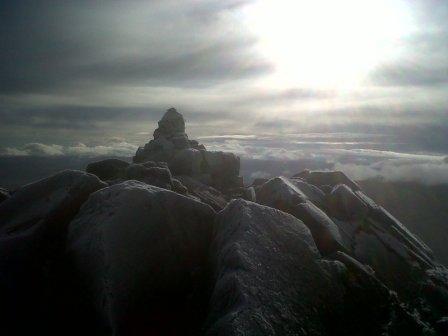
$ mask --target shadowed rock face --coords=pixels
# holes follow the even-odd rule
[[[1,188],[0,189],[0,203],[9,198],[10,196],[9,191],[7,189]]]
[[[0,330],[9,335],[22,334],[43,325],[44,330],[48,330],[47,326],[53,326],[51,314],[55,305],[54,299],[58,294],[59,288],[53,281],[59,277],[62,256],[65,248],[65,236],[68,224],[75,215],[80,207],[90,194],[106,185],[93,175],[78,171],[64,171],[53,176],[27,185],[19,189],[8,199],[0,204],[0,297],[0,312],[2,319]]]
[[[207,302],[206,290],[208,249],[211,238],[214,212],[209,206],[169,191],[135,181],[128,181],[104,189],[92,195],[82,208],[77,217],[69,224],[68,245],[69,254],[74,261],[75,267],[92,299],[95,310],[107,334],[124,335],[194,334],[199,331]]]

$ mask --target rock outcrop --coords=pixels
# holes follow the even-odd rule
[[[237,189],[242,187],[242,181],[239,176],[240,162],[240,158],[231,153],[208,151],[195,140],[189,140],[185,130],[185,122],[183,116],[179,113],[174,108],[170,108],[165,114],[159,122],[159,126],[154,132],[154,138],[147,143],[144,147],[140,147],[133,158],[133,163],[143,163],[147,161],[160,161],[167,162],[170,169],[173,175],[185,175],[193,177],[201,182],[208,184],[220,190],[225,193],[231,193],[233,189]]]
[[[85,171],[65,171],[23,187],[0,200],[0,333],[7,335],[41,334],[48,335],[160,335],[385,335],[444,335],[448,324],[448,269],[435,260],[431,250],[383,207],[379,206],[342,172],[304,171],[290,178],[278,177],[267,180],[258,179],[251,187],[244,187],[239,176],[239,158],[231,153],[208,151],[196,141],[187,138],[183,116],[171,108],[162,118],[152,140],[137,151],[132,163],[123,160],[107,159],[89,164]]]
[[[448,313],[448,270],[434,260],[431,250],[402,224],[383,208],[379,206],[359,189],[356,183],[349,180],[342,172],[312,172],[306,171],[291,178],[277,177],[255,187],[257,192],[256,198],[258,202],[287,212],[299,219],[309,228],[321,253],[331,258],[342,251],[359,262],[369,265],[375,274],[385,287],[397,293],[399,300],[416,312],[432,325]],[[325,193],[320,189],[331,188]]]

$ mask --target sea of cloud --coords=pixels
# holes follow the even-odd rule
[[[305,134],[269,135],[227,135],[199,137],[199,141],[205,144],[208,150],[232,152],[241,157],[242,161],[242,175],[249,181],[255,178],[267,178],[277,175],[292,175],[304,169],[341,170],[354,180],[361,180],[380,177],[389,181],[414,181],[429,185],[448,183],[448,155],[441,153],[436,153],[400,150],[406,148],[406,144],[394,142],[387,136],[375,134],[337,133],[307,133]],[[62,145],[56,144],[29,143],[19,147],[7,147],[0,150],[0,157],[20,157],[29,159],[47,157],[80,157],[86,160],[98,157],[132,157],[138,146],[121,138],[112,138],[102,143]]]

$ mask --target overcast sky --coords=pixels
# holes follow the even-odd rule
[[[3,155],[101,153],[132,154],[136,146],[148,142],[157,121],[168,107],[175,106],[187,119],[187,130],[191,138],[201,137],[211,148],[240,150],[249,157],[251,147],[303,150],[304,140],[322,142],[322,134],[338,136],[345,134],[344,142],[359,143],[353,148],[440,155],[448,154],[448,3],[443,0],[328,0],[306,1],[294,0],[120,1],[0,1],[0,151]],[[281,134],[299,134],[299,140],[292,149],[284,138],[275,138]],[[327,136],[324,142],[333,149],[335,140]],[[226,138],[221,135],[243,135],[247,137]],[[373,135],[376,145],[369,140]],[[337,147],[347,149],[347,144]]]

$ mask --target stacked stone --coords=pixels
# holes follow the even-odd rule
[[[193,177],[198,180],[228,193],[238,188],[242,187],[242,179],[239,177],[240,159],[232,153],[227,153],[215,151],[207,151],[204,145],[200,144],[195,140],[189,140],[188,136],[185,131],[185,121],[182,115],[174,108],[169,108],[158,123],[158,127],[153,134],[153,140],[150,140],[145,146],[138,149],[133,159],[133,163],[143,163],[148,161],[167,162],[170,170],[173,175],[184,175]]]

